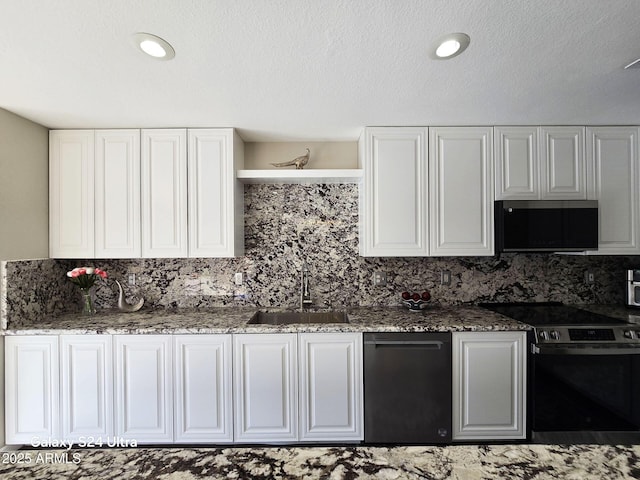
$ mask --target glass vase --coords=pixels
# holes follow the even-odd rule
[[[95,315],[96,311],[93,301],[91,297],[91,292],[90,288],[81,288],[82,300],[81,308],[82,308],[81,312],[83,316],[90,316]]]

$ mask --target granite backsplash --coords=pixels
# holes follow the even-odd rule
[[[3,286],[0,315],[10,323],[68,312],[79,308],[79,291],[66,277],[66,271],[80,265],[95,265],[107,271],[111,279],[120,279],[131,297],[138,295],[145,298],[145,308],[213,307],[238,305],[264,307],[275,306],[294,307],[299,305],[300,279],[303,262],[307,263],[310,273],[310,289],[315,304],[322,307],[375,306],[398,305],[402,290],[431,290],[434,302],[449,305],[495,301],[562,301],[568,303],[622,303],[624,299],[624,269],[640,266],[640,256],[594,256],[539,254],[507,254],[491,257],[365,258],[358,256],[358,185],[245,185],[245,256],[238,258],[224,259],[38,260],[4,262],[0,275]],[[94,289],[97,309],[112,308],[117,301],[117,289],[112,281],[99,281]],[[387,273],[387,286],[373,287],[373,275],[377,271]],[[451,271],[451,285],[440,285],[441,270]],[[583,274],[588,270],[595,274],[595,283],[586,286]],[[238,286],[233,282],[236,271],[244,274],[243,285]],[[126,286],[129,273],[136,274],[136,286]]]

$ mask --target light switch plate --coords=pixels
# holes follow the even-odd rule
[[[376,286],[386,286],[387,284],[387,276],[385,272],[374,272],[373,277],[373,285]]]

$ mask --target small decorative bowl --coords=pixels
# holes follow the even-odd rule
[[[426,308],[427,304],[430,300],[414,300],[411,299],[407,300],[402,300],[403,304],[407,307],[408,307],[409,311],[416,312],[418,312]]]

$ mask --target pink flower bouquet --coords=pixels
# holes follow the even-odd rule
[[[107,274],[105,271],[98,268],[90,267],[79,267],[67,272],[67,277],[69,277],[71,281],[80,287],[82,294],[82,313],[85,315],[92,315],[96,313],[96,311],[91,298],[90,290],[98,278],[107,278]]]
[[[79,267],[67,272],[67,275],[73,283],[77,284],[82,289],[87,289],[91,288],[99,277],[103,278],[107,278],[107,274],[105,271],[98,268],[90,267]]]

